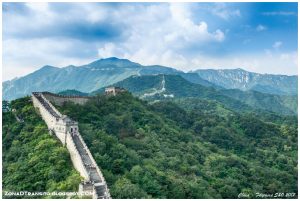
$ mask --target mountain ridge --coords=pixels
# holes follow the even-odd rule
[[[216,68],[218,69],[212,68],[198,68],[194,70],[187,71],[187,72],[191,72],[192,73],[196,71],[208,70],[215,71],[242,71],[250,73],[258,74],[263,75],[267,75],[284,76],[292,77],[294,76],[298,77],[298,75],[296,74],[289,75],[285,74],[280,74],[282,73],[277,74],[271,73],[263,73],[247,70],[244,69],[240,67],[235,67],[237,68]]]
[[[281,95],[296,95],[298,92],[298,75],[285,75],[263,74],[257,73],[244,70],[244,69],[239,68],[237,69],[199,69],[192,72],[197,74],[203,79],[220,86],[227,89],[238,89],[246,91],[247,90],[253,90],[261,92],[266,93]]]
[[[211,87],[189,82],[180,75],[167,75],[161,74],[159,75],[132,76],[114,84],[112,86],[122,87],[139,97],[150,101],[154,101],[167,99],[188,98],[194,98],[207,99],[217,101],[232,109],[239,111],[256,110],[256,109],[288,115],[295,115],[297,112],[297,96],[287,96],[267,94],[255,91],[243,91],[236,89],[218,89]],[[93,95],[104,92],[104,88],[101,88],[91,93]]]
[[[77,66],[71,65],[61,68],[47,65],[25,76],[11,80],[3,82],[3,100],[11,100],[28,95],[34,91],[47,91],[56,93],[65,90],[72,89],[76,89],[85,93],[89,93],[103,87],[107,86],[125,79],[133,75],[171,74],[180,75],[190,82],[218,88],[237,88],[228,84],[221,83],[214,81],[217,79],[209,79],[198,71],[186,73],[171,67],[167,67],[159,65],[152,65],[144,66],[126,59],[121,59],[114,57],[104,59],[100,59],[85,65]],[[267,93],[282,94],[294,94],[294,87],[290,93],[288,86],[293,86],[296,79],[295,77],[293,81],[285,80],[281,81],[280,78],[275,76],[279,85],[275,87],[267,84],[261,80],[252,88],[256,90]],[[279,84],[282,82],[286,82],[288,83]]]

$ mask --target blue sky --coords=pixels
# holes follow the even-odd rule
[[[113,57],[126,58],[145,65],[158,64],[173,67],[185,71],[206,68],[241,68],[251,71],[262,73],[287,74],[297,74],[298,14],[297,3],[3,3],[3,81],[30,73],[47,64],[59,67],[85,64],[100,58]]]

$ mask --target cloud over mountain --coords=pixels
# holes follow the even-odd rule
[[[263,24],[257,21],[256,15],[270,19],[270,15],[262,15],[263,10],[256,13],[251,11],[246,4],[224,3],[94,3],[3,3],[3,70],[4,80],[29,73],[41,66],[47,64],[58,66],[62,66],[70,64],[79,65],[100,57],[108,57],[113,56],[130,59],[146,65],[155,63],[168,66],[172,66],[182,70],[190,70],[202,67],[218,68],[220,64],[225,63],[231,67],[241,67],[254,71],[282,73],[288,69],[288,74],[296,74],[297,68],[293,62],[286,61],[285,66],[281,68],[276,60],[269,60],[263,56],[265,51],[276,40],[283,41],[285,49],[280,50],[277,54],[290,54],[298,49],[289,41],[291,37],[281,38],[272,32],[274,25],[270,20]],[[250,28],[246,33],[240,27],[245,24],[249,24],[260,32],[271,36],[266,38],[257,33],[252,33]],[[289,34],[294,34],[294,15],[285,15],[290,18],[292,24],[285,25],[282,21],[282,28],[289,27],[285,29]],[[291,4],[285,12],[294,12],[294,5]],[[271,19],[279,25],[280,19],[274,20],[275,14]],[[252,65],[253,57],[257,60],[257,65]],[[249,13],[254,16],[249,19]],[[236,62],[238,57],[238,62],[231,63],[234,59]],[[272,10],[273,13],[281,11]],[[250,41],[246,45],[245,40]],[[270,66],[277,70],[273,71]],[[254,8],[258,4],[253,4]]]

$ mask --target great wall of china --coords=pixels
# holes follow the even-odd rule
[[[58,105],[62,105],[63,102],[70,101],[77,104],[84,104],[90,99],[89,97],[71,96],[65,96],[54,94],[47,92],[32,92],[32,99],[34,107],[38,109],[40,114],[47,125],[49,130],[57,136],[57,137],[68,150],[70,154],[73,165],[80,174],[84,179],[79,186],[79,193],[86,194],[92,194],[92,199],[107,199],[111,198],[106,182],[98,166],[84,141],[79,132],[78,126],[78,122],[72,120],[68,117],[60,113],[51,103],[52,102]]]

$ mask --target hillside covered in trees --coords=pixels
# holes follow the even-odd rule
[[[117,83],[113,84],[113,86],[123,87],[135,95],[143,99],[151,101],[156,100],[163,100],[169,97],[169,99],[186,98],[195,98],[213,100],[221,103],[228,108],[235,111],[239,111],[260,110],[260,111],[276,113],[282,115],[297,115],[297,110],[298,100],[296,95],[287,96],[283,95],[278,95],[263,93],[256,91],[248,90],[250,91],[243,91],[236,89],[231,89],[217,88],[200,84],[193,83],[189,81],[182,76],[178,75],[168,75],[161,74],[155,75],[132,76]],[[104,92],[104,88],[101,88],[91,93],[93,95]],[[163,80],[165,84],[163,89]]]
[[[3,176],[2,180],[3,194],[3,198],[64,198],[60,196],[37,195],[33,196],[6,195],[6,192],[19,192],[23,191],[34,192],[74,192],[78,191],[78,187],[81,180],[79,173],[73,167],[68,150],[53,136],[50,135],[46,125],[34,108],[29,97],[14,100],[9,106],[17,111],[13,111],[3,112],[2,141],[3,159],[2,157]]]
[[[297,181],[297,116],[270,116],[262,114],[256,116],[248,113],[238,113],[225,108],[220,102],[205,100],[201,101],[192,99],[174,102],[162,101],[151,104],[134,97],[128,92],[114,97],[98,96],[83,106],[67,103],[57,109],[79,122],[80,132],[91,151],[97,163],[102,170],[107,181],[113,198],[237,198],[241,192],[252,198],[257,198],[257,193],[269,194],[282,193],[296,193],[292,197],[297,197],[298,190]]]

